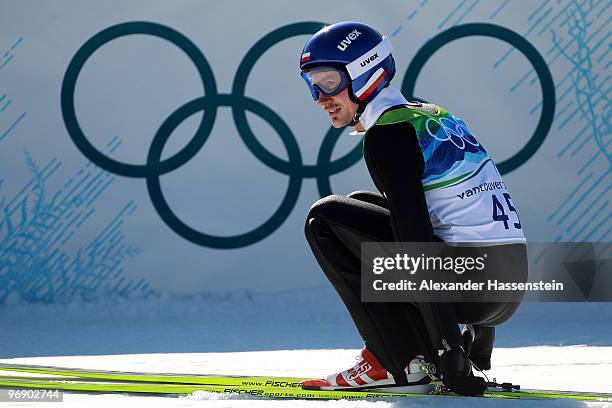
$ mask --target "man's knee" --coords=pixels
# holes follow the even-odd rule
[[[342,199],[346,198],[342,196],[333,194],[320,199],[311,206],[305,221],[305,233],[307,236],[312,229],[313,225],[332,216],[334,212],[338,211],[341,205],[340,203]]]
[[[327,218],[331,214],[340,209],[342,205],[341,201],[347,198],[338,194],[333,194],[320,199],[313,204],[310,208],[306,219],[307,223],[312,218]]]
[[[386,199],[381,195],[377,193],[364,190],[359,190],[351,193],[347,196],[349,198],[369,203],[385,208],[389,208]]]
[[[371,195],[374,195],[375,193],[370,192],[366,190],[358,190],[348,194],[347,197],[361,200],[362,198],[367,197]]]

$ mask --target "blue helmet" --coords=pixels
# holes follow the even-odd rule
[[[349,94],[352,100],[361,105],[369,103],[382,89],[388,85],[395,73],[395,63],[391,53],[392,47],[388,39],[373,28],[363,23],[351,21],[346,21],[333,24],[325,27],[313,35],[303,48],[300,61],[300,68],[302,72],[323,66],[334,67],[347,74]],[[315,100],[317,91],[311,87]]]

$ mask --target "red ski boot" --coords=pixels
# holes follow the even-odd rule
[[[333,375],[329,376],[325,379],[313,380],[307,380],[302,383],[303,389],[318,390],[356,390],[369,389],[367,390],[379,389],[390,392],[417,393],[422,393],[426,394],[431,392],[436,388],[431,382],[430,378],[421,368],[421,363],[424,361],[422,356],[418,356],[411,360],[405,370],[408,382],[407,384],[396,384],[393,375],[386,370],[380,363],[375,356],[364,347],[361,353],[361,359],[356,365],[349,369]]]

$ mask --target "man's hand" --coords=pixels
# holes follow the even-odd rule
[[[457,394],[465,396],[480,396],[484,394],[486,386],[483,378],[474,376],[472,372],[470,362],[462,347],[456,347],[443,353],[440,357],[439,367],[442,381],[444,385]]]

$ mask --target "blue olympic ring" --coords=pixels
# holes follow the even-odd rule
[[[112,173],[128,177],[145,178],[149,194],[156,210],[164,222],[174,231],[188,241],[206,247],[225,249],[244,247],[264,239],[280,227],[289,215],[297,202],[303,178],[315,178],[321,197],[331,194],[330,176],[348,168],[361,159],[361,144],[357,144],[350,152],[331,162],[332,151],[343,130],[330,127],[323,140],[315,165],[305,165],[294,134],[283,120],[267,106],[245,95],[246,83],[252,68],[265,51],[280,41],[294,36],[313,34],[325,25],[319,22],[305,22],[290,24],[272,31],[257,42],[247,53],[238,66],[231,94],[219,94],[210,65],[199,49],[186,37],[172,28],[151,22],[128,22],[112,26],[97,33],[82,45],[68,65],[61,88],[61,105],[63,117],[68,133],[77,147],[87,158],[100,167]],[[170,114],[157,131],[150,146],[145,165],[123,163],[105,156],[88,141],[77,120],[74,103],[75,88],[78,77],[87,60],[102,46],[115,39],[132,34],[146,34],[167,40],[182,50],[195,65],[202,83],[204,95],[186,103]],[[262,162],[269,167],[289,176],[289,185],[281,204],[269,219],[251,231],[236,236],[214,236],[195,230],[178,218],[170,208],[161,190],[160,176],[174,170],[183,165],[198,153],[211,133],[219,107],[230,107],[239,135],[249,150]],[[269,123],[279,135],[287,152],[288,160],[284,160],[272,154],[257,140],[246,119],[246,111],[256,114]],[[190,116],[201,111],[205,111],[193,138],[176,154],[166,159],[160,159],[163,149],[174,129]]]

